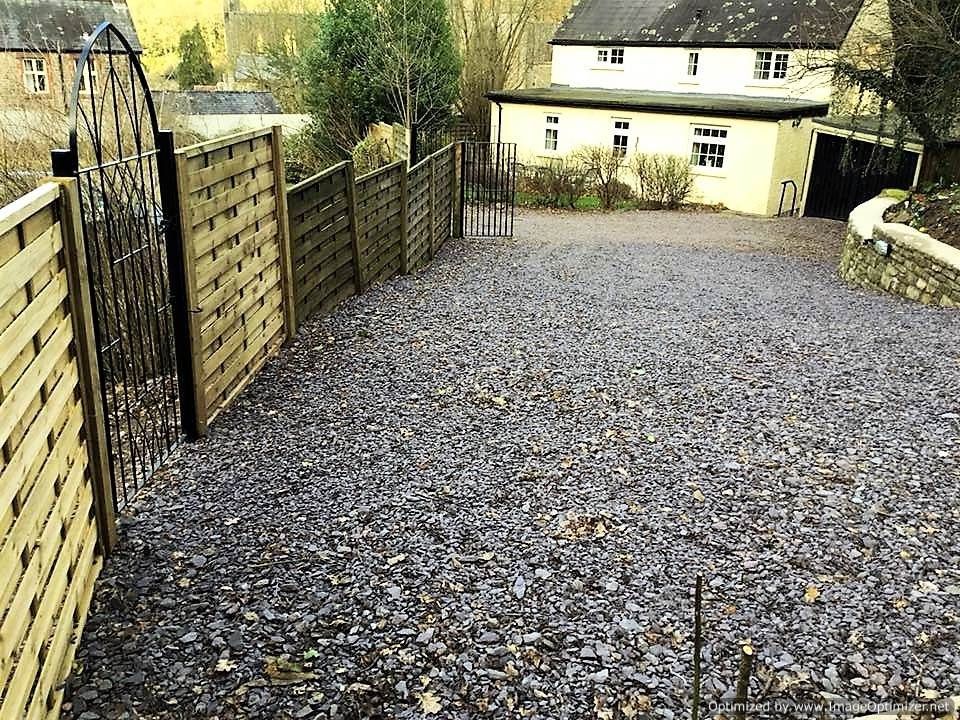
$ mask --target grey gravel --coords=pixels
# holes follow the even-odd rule
[[[419,718],[437,702],[441,718],[510,717],[544,718],[687,717],[690,694],[695,574],[705,575],[704,698],[731,696],[740,642],[749,639],[758,652],[752,695],[817,701],[824,692],[873,701],[960,691],[959,545],[960,314],[847,287],[834,275],[841,225],[825,221],[770,220],[692,213],[555,214],[522,212],[514,239],[452,241],[429,268],[349,300],[332,317],[313,319],[197,444],[188,445],[121,522],[122,546],[104,569],[79,651],[65,718]]]

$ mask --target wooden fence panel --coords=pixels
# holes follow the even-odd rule
[[[357,179],[356,191],[359,256],[362,280],[364,287],[383,281],[400,271],[403,266],[404,250],[403,245],[406,210],[403,191],[406,169],[404,160],[384,167]]]
[[[423,266],[431,257],[431,234],[433,221],[432,216],[431,196],[432,190],[431,161],[426,159],[408,171],[408,201],[407,205],[408,219],[408,255],[411,270]]]
[[[3,448],[0,470],[0,637],[0,718],[58,718],[65,679],[68,675],[102,561],[98,537],[98,494],[103,489],[106,454],[99,454],[89,438],[105,434],[88,426],[90,391],[80,385],[86,374],[81,322],[90,322],[89,307],[78,303],[77,282],[85,273],[70,201],[76,185],[48,183],[0,211],[0,442]]]
[[[279,131],[266,129],[221,138],[176,151],[180,191],[189,305],[192,312],[191,340],[195,359],[194,384],[202,417],[198,418],[199,432],[204,433],[208,423],[236,397],[287,337],[295,332],[292,271]]]
[[[290,188],[288,192],[289,221],[293,259],[294,287],[298,324],[315,312],[327,313],[333,310],[341,301],[357,292],[354,247],[356,228],[352,207],[352,188],[354,181],[351,162],[344,162],[329,169]]]

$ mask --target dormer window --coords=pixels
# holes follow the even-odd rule
[[[754,80],[781,80],[786,79],[789,60],[789,52],[765,51],[757,51],[756,56],[754,74]]]
[[[597,48],[597,63],[600,65],[617,65],[622,66],[624,63],[624,48]]]

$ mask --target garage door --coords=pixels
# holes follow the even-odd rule
[[[890,167],[889,158],[893,150],[886,148],[877,148],[874,144],[821,133],[817,133],[817,138],[804,215],[808,216],[841,219],[846,219],[853,208],[887,188],[909,188],[913,183],[919,157],[917,153],[901,150],[894,166]],[[875,151],[881,153],[879,160],[875,160],[871,169],[870,158]],[[843,156],[849,142],[849,155],[845,164]]]

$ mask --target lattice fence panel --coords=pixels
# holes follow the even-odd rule
[[[295,294],[298,324],[315,312],[327,313],[334,309],[341,301],[357,292],[354,256],[355,220],[352,214],[353,173],[350,163],[345,162],[335,166],[288,189],[288,199]]]
[[[181,198],[181,218],[186,252],[188,297],[192,312],[192,339],[194,343],[195,389],[206,414],[200,424],[203,429],[246,386],[293,328],[285,327],[285,276],[289,264],[285,201],[278,133],[271,128],[222,138],[176,151]]]
[[[405,162],[400,161],[358,178],[356,196],[357,201],[359,248],[361,275],[365,286],[384,281],[401,270],[404,220],[403,215],[406,211],[403,201],[402,182],[406,171]]]
[[[434,253],[452,236],[452,217],[455,206],[456,195],[459,191],[456,182],[456,155],[454,145],[437,152],[434,158],[435,165],[434,180],[436,203],[434,219]]]
[[[414,269],[428,262],[431,256],[432,207],[431,184],[431,159],[426,159],[408,171],[408,201],[407,206],[408,218],[407,223],[409,268]]]
[[[65,222],[59,186],[50,182],[0,211],[0,439],[3,463],[0,469],[0,624],[0,718],[57,718],[62,700],[62,688],[69,671],[102,561],[98,547],[94,489],[89,457],[67,263],[65,259]]]

